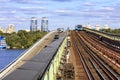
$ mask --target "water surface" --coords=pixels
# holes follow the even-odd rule
[[[5,67],[19,56],[24,50],[0,50],[0,71]]]

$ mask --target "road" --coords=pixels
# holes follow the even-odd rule
[[[28,60],[29,60],[42,50],[43,48],[53,40],[54,36],[57,32],[55,31],[51,31],[53,32],[50,32],[45,36],[41,39],[36,42],[35,44],[25,51],[25,53],[24,53],[12,63],[11,64],[10,66],[9,66],[0,73],[0,80],[1,80],[6,76],[22,65]]]

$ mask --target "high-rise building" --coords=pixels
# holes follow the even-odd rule
[[[104,26],[104,29],[109,29],[109,27],[106,23]]]
[[[100,25],[95,25],[95,30],[99,30],[98,31],[100,30]]]
[[[87,28],[91,29],[93,27],[89,24],[88,23]]]
[[[30,31],[37,31],[37,18],[36,17],[32,17],[31,20]]]
[[[41,26],[41,30],[42,32],[47,31],[48,33],[48,18],[46,17],[42,17]]]
[[[4,32],[4,31],[0,25],[0,31],[3,32]]]
[[[6,30],[6,33],[13,33],[15,29],[14,27],[16,26],[13,24],[9,24]]]

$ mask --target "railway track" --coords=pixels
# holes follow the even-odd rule
[[[74,32],[72,32],[71,35],[72,45],[74,49],[75,53],[76,52],[75,56],[76,54],[78,58],[79,55],[79,61],[80,59],[83,65],[84,71],[85,74],[83,75],[86,75],[89,80],[98,80],[96,79],[101,80],[119,80],[120,78],[119,74],[118,74],[112,70],[110,70],[112,69],[105,64],[103,60],[100,59],[98,55],[96,55],[95,51],[91,50],[92,49],[88,47],[88,43],[86,41],[82,41],[85,40],[80,33]]]
[[[81,73],[86,76],[87,76],[87,79],[84,78],[86,77],[82,78],[80,76],[79,80],[90,80],[99,79],[100,80],[99,76],[96,74],[96,71],[92,65],[92,63],[91,65],[89,61],[88,63],[89,59],[89,58],[86,51],[85,50],[81,45],[81,42],[78,41],[82,41],[78,39],[78,37],[76,34],[77,33],[73,33],[72,35],[71,33],[71,38],[73,43],[72,44],[72,45],[74,49],[75,55],[78,56],[76,57],[80,59],[77,59],[77,62],[81,61],[82,65],[83,65],[82,69],[84,70],[84,74],[82,70],[80,73]],[[75,35],[76,36],[77,36],[76,38]],[[84,56],[84,54],[85,54],[85,55]],[[93,75],[93,73],[94,73],[94,74]],[[76,80],[76,79],[75,78],[75,80]],[[73,35],[74,35],[74,36],[73,36]]]
[[[107,47],[106,46],[105,44],[98,40],[94,38],[91,38],[91,36],[89,36],[83,32],[81,32],[81,36],[84,37],[84,41],[85,40],[91,44],[92,46],[92,47],[96,48],[99,52],[102,52],[97,54],[101,56],[101,59],[102,57],[104,61],[111,67],[119,73],[120,76],[120,54],[116,52],[115,52]]]
[[[103,45],[108,48],[118,53],[120,53],[120,48],[114,45],[111,45],[116,43],[116,40],[114,43],[114,40],[109,40],[111,39],[105,40],[104,41],[105,38],[99,35],[89,32],[85,31],[86,35],[87,35],[92,38],[98,41],[99,39],[99,42],[102,41],[102,45]],[[118,42],[118,41],[117,40],[117,42]]]
[[[105,49],[106,49],[113,52],[115,54],[119,56],[118,58],[120,58],[120,50],[113,47],[109,45],[104,43],[105,42],[102,42],[95,37],[95,36],[88,34],[84,32],[83,31],[85,37],[86,35],[90,40],[90,37],[93,42],[97,42],[97,44],[103,47],[105,47]]]
[[[74,45],[71,45],[74,47],[72,47],[75,54],[76,64],[77,67],[79,71],[77,71],[75,75],[78,75],[75,77],[78,77],[74,79],[76,80],[83,79],[89,80],[88,75],[87,77],[87,73],[89,76],[87,68],[85,65],[85,63],[81,55],[80,54],[79,48],[78,47],[76,43],[76,42],[73,41],[77,39],[74,37],[71,37],[71,41],[72,41]],[[75,35],[73,34],[71,34],[71,36]]]

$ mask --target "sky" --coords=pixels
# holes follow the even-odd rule
[[[30,21],[31,17],[36,17],[38,20],[38,28],[42,27],[41,26],[41,18],[44,17],[48,17],[49,25],[49,30],[54,30],[58,28],[65,28],[69,27],[70,29],[74,29],[75,25],[81,24],[85,26],[89,25],[90,24],[93,28],[95,25],[99,25],[102,27],[106,24],[111,28],[115,29],[116,28],[120,28],[120,0],[0,0],[0,26],[2,26],[2,28],[6,28],[8,25],[9,24],[13,24],[15,25],[15,29],[16,31],[30,29]]]

